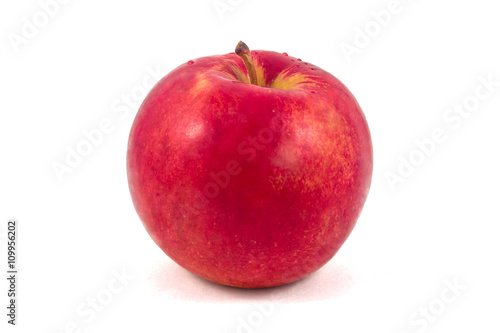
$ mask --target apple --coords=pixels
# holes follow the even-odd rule
[[[325,265],[337,252],[351,232],[360,214],[370,187],[373,164],[371,138],[365,117],[355,98],[339,80],[320,68],[283,53],[267,51],[251,51],[240,41],[235,53],[197,58],[177,67],[156,84],[142,103],[131,128],[127,154],[127,170],[130,193],[136,210],[151,238],[173,261],[198,276],[223,285],[246,288],[258,288],[282,285],[301,279]]]

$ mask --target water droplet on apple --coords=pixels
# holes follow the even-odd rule
[[[298,61],[302,61],[299,57],[297,60]]]
[[[287,56],[289,55],[285,52],[281,53],[285,56]]]
[[[310,68],[310,70],[317,70],[314,68]]]
[[[312,90],[311,89],[310,93],[315,94],[317,92]]]
[[[191,60],[186,63],[189,65],[195,64],[194,63],[194,61]]]

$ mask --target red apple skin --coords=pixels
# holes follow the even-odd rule
[[[354,97],[340,81],[326,71],[285,54],[267,51],[252,51],[259,85],[248,84],[247,70],[242,60],[234,53],[196,59],[178,67],[157,83],[141,105],[130,133],[127,156],[127,168],[130,192],[137,212],[152,239],[174,261],[189,271],[208,280],[224,285],[247,288],[273,287],[296,281],[319,269],[334,256],[351,232],[361,211],[369,190],[373,166],[372,145],[367,123],[360,107]]]

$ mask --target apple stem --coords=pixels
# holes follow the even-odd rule
[[[236,54],[243,59],[244,62],[250,79],[250,83],[256,85],[257,85],[257,77],[254,63],[251,54],[250,50],[246,44],[244,42],[240,41],[237,45],[235,51]]]

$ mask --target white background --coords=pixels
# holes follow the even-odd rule
[[[213,0],[185,1],[96,1],[68,1],[44,24],[39,1],[2,1],[0,8],[0,182],[1,260],[5,262],[5,231],[8,218],[19,219],[19,291],[18,326],[6,325],[7,280],[1,278],[1,331],[38,332],[70,332],[74,321],[79,332],[380,332],[499,332],[499,199],[500,85],[454,128],[443,117],[448,109],[467,100],[471,102],[482,77],[500,82],[499,4],[491,0],[459,1],[401,0],[399,10],[379,32],[372,14],[388,8],[390,1],[310,1],[220,0],[231,9],[218,14]],[[148,79],[148,70],[158,68],[161,76],[192,58],[231,52],[240,39],[252,48],[285,52],[326,69],[346,84],[361,104],[371,129],[375,160],[371,191],[355,230],[338,254],[321,270],[296,284],[264,290],[241,290],[219,286],[195,277],[172,262],[150,239],[134,210],[128,190],[125,165],[127,138],[137,107],[127,107],[128,114],[120,116],[112,108],[124,104],[122,97],[139,92],[144,79]],[[98,128],[102,119],[109,119],[114,127],[90,153],[60,181],[53,169],[54,162],[65,163],[68,147],[75,149],[85,138],[83,132]],[[415,140],[426,140],[440,127],[447,137],[392,190],[386,178],[388,171],[398,175],[399,158],[419,157]],[[372,29],[368,45],[358,44],[358,53],[346,58],[340,45],[351,44],[366,26]],[[11,41],[35,15],[41,28],[16,48]],[[113,276],[124,271],[131,279],[108,299],[110,283],[118,289]],[[86,302],[97,296],[108,303],[93,311]],[[449,284],[459,284],[459,290],[451,290]],[[422,317],[427,308],[431,317]]]

